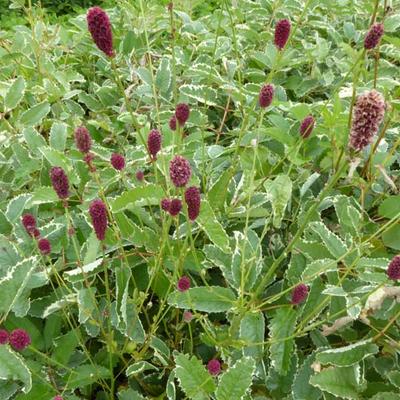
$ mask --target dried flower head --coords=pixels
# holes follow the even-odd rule
[[[123,170],[125,167],[125,157],[118,153],[113,153],[111,157],[111,164],[113,167],[115,169],[119,171]]]
[[[177,120],[175,115],[174,115],[170,118],[169,122],[169,126],[172,131],[175,131],[177,127]]]
[[[89,213],[91,217],[94,230],[97,237],[100,241],[104,240],[108,222],[107,211],[106,205],[99,199],[95,199],[90,205],[89,209]]]
[[[94,7],[88,10],[87,17],[88,28],[95,43],[100,50],[104,52],[107,56],[112,57],[114,56],[113,46],[112,39],[112,31],[110,21],[108,16],[106,12],[99,7]]]
[[[191,281],[190,283],[190,278],[187,276],[182,276],[178,281],[177,286],[177,290],[181,292],[184,292],[190,289]]]
[[[349,146],[354,150],[359,151],[372,142],[373,138],[378,131],[380,125],[383,120],[386,106],[383,96],[375,90],[365,92],[358,97],[353,112],[352,126],[351,128]]]
[[[285,46],[288,40],[290,35],[291,25],[290,21],[287,19],[283,19],[279,21],[276,23],[274,41],[276,47],[280,50],[282,50]]]
[[[387,273],[388,277],[392,280],[400,280],[400,255],[396,255],[391,261],[388,266]]]
[[[41,254],[45,255],[50,254],[51,250],[51,245],[49,240],[45,238],[41,238],[38,242],[38,247],[41,253]]]
[[[300,126],[300,134],[304,139],[308,138],[311,134],[314,128],[315,121],[313,116],[311,115],[307,115],[303,120]]]
[[[308,286],[302,283],[301,283],[294,288],[292,292],[292,297],[291,302],[296,305],[304,301],[307,297],[309,289]]]
[[[221,372],[221,365],[220,361],[216,359],[213,359],[208,362],[207,367],[208,371],[211,375],[216,376]]]
[[[192,186],[192,187],[187,188],[184,195],[186,204],[188,209],[188,215],[190,220],[193,221],[197,218],[200,212],[201,197],[200,196],[200,189],[196,187]]]
[[[144,172],[142,170],[138,170],[136,173],[136,175],[135,175],[137,180],[139,181],[143,181],[144,179]]]
[[[89,132],[86,127],[82,126],[79,127],[75,129],[75,144],[79,151],[85,154],[89,152],[91,148],[92,142],[92,140]]]
[[[64,171],[61,167],[52,167],[50,171],[50,178],[54,189],[60,199],[64,199],[68,198],[69,192],[69,185],[68,178]]]
[[[8,343],[9,341],[9,332],[4,329],[0,329],[0,345],[3,345]]]
[[[16,329],[11,332],[11,333],[9,337],[9,342],[12,347],[16,350],[21,351],[23,350],[31,344],[31,339],[29,335],[25,330],[21,329]]]
[[[31,236],[35,236],[36,225],[36,221],[35,217],[31,214],[26,214],[22,216],[22,223],[27,233]]]
[[[153,159],[156,159],[156,156],[158,152],[159,152],[161,148],[162,138],[161,134],[158,130],[154,129],[149,133],[147,142],[148,150]]]
[[[261,108],[265,108],[271,105],[274,95],[274,86],[271,84],[266,84],[262,86],[262,87],[259,94],[259,104]]]
[[[182,208],[182,201],[179,199],[172,199],[170,203],[169,210],[168,210],[171,216],[177,216],[180,212]]]
[[[376,23],[371,26],[371,27],[367,33],[367,34],[364,40],[364,47],[367,51],[368,50],[375,48],[379,43],[384,33],[384,27],[382,23]]]
[[[173,183],[176,187],[184,187],[188,182],[191,176],[191,168],[189,163],[186,159],[179,155],[176,155],[170,163],[170,176]]]
[[[161,200],[161,207],[164,211],[168,212],[170,208],[171,200],[167,198],[165,198]]]
[[[183,318],[184,322],[188,323],[192,321],[193,317],[193,314],[189,311],[185,310],[183,314]]]
[[[184,126],[187,121],[189,118],[190,113],[190,109],[188,105],[184,103],[178,103],[175,110],[175,116],[180,126]]]

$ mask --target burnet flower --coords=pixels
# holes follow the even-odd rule
[[[36,218],[31,214],[24,214],[21,220],[24,227],[28,235],[35,237],[35,232],[37,231],[36,226]]]
[[[190,110],[189,106],[185,103],[178,103],[175,110],[175,116],[180,126],[184,126],[187,121],[189,118],[190,114]]]
[[[97,237],[100,241],[104,240],[108,222],[107,211],[106,206],[101,199],[96,199],[90,204],[89,211],[91,218],[94,230]]]
[[[169,211],[170,215],[174,217],[178,215],[180,212],[182,208],[182,201],[179,199],[172,199],[170,203],[168,211]]]
[[[376,47],[379,43],[384,33],[384,27],[382,23],[376,23],[371,26],[371,27],[367,33],[364,40],[364,47],[366,50],[370,50]]]
[[[91,148],[92,142],[92,140],[89,132],[86,127],[82,126],[79,127],[75,129],[75,142],[76,146],[80,152],[85,154],[89,152]]]
[[[169,122],[169,126],[172,131],[175,131],[177,127],[177,120],[175,115],[174,115],[170,118]]]
[[[291,25],[290,21],[287,19],[283,19],[279,21],[278,21],[275,28],[274,43],[276,47],[280,50],[282,50],[285,46],[288,40],[290,35]]]
[[[8,331],[4,329],[0,329],[0,345],[8,344],[9,342],[9,335]]]
[[[380,125],[383,120],[386,106],[383,96],[375,90],[365,92],[358,97],[353,110],[353,114],[349,145],[354,150],[359,151],[371,143],[378,130]]]
[[[161,150],[162,137],[161,134],[158,130],[154,129],[149,133],[147,142],[148,150],[153,159],[157,159],[156,158],[157,153]]]
[[[31,344],[31,339],[29,334],[23,329],[16,329],[11,332],[11,333],[9,337],[9,342],[12,347],[16,350],[21,351],[23,350]]]
[[[69,194],[69,183],[67,175],[61,167],[52,167],[50,171],[50,178],[54,189],[60,199],[64,199],[68,198]]]
[[[260,90],[259,97],[259,104],[261,108],[266,108],[271,105],[274,95],[274,86],[271,84],[264,84]]]
[[[125,167],[125,157],[118,153],[113,153],[111,157],[111,164],[113,167],[115,169],[119,171],[123,170]]]
[[[46,255],[50,254],[51,250],[51,245],[49,240],[45,238],[42,238],[38,240],[38,247],[41,253],[41,254]]]
[[[88,28],[93,40],[99,49],[104,52],[108,56],[113,58],[114,54],[112,39],[112,31],[110,21],[108,16],[106,12],[99,7],[94,7],[88,10],[87,16],[87,20]]]
[[[191,168],[189,163],[186,159],[179,155],[176,155],[170,163],[170,177],[173,183],[177,187],[184,187],[188,182],[191,176]]]
[[[388,278],[392,280],[400,280],[400,255],[396,255],[391,261],[388,266],[387,271]]]
[[[314,117],[311,115],[307,115],[303,120],[300,126],[300,135],[305,139],[309,137],[314,129],[315,121]]]
[[[214,376],[218,375],[221,371],[221,365],[220,361],[216,359],[213,359],[208,362],[207,367],[209,373]]]
[[[308,286],[302,283],[298,285],[293,289],[292,294],[291,303],[295,305],[299,304],[304,301],[307,297],[308,296],[309,288]]]
[[[196,187],[192,186],[192,187],[187,188],[184,195],[186,204],[188,209],[188,215],[190,220],[193,221],[197,218],[200,212],[201,199],[200,194],[200,189]]]
[[[182,276],[178,281],[177,286],[177,290],[181,292],[184,292],[190,289],[191,284],[190,279],[188,276]]]
[[[161,203],[161,206],[162,210],[163,210],[167,212],[169,211],[171,203],[171,200],[167,198],[163,198],[165,199],[162,199],[160,205]]]

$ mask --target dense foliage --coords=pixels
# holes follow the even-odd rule
[[[13,0],[25,14],[25,23],[1,33],[0,61],[0,399],[36,400],[187,399],[246,400],[399,399],[400,301],[400,208],[399,109],[400,17],[394,1],[364,0],[241,0],[160,2],[119,0],[113,9],[93,8],[60,24],[49,24],[40,9],[21,0]]]

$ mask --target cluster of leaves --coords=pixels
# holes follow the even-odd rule
[[[28,23],[2,34],[0,53],[0,326],[6,329],[23,328],[31,335],[32,344],[20,354],[7,345],[0,345],[0,399],[50,399],[59,394],[64,399],[255,399],[400,399],[399,344],[400,288],[387,277],[387,265],[400,248],[400,198],[397,192],[399,169],[399,108],[400,16],[386,2],[361,0],[247,0],[223,1],[211,12],[194,19],[185,5],[170,7],[143,0],[132,2],[122,0],[108,12],[113,26],[115,57],[111,59],[95,47],[82,14],[61,25],[45,24],[36,9],[26,6]],[[347,150],[351,111],[356,95],[374,87],[385,96],[387,107],[380,140],[355,156]],[[175,218],[160,210],[161,199],[183,194],[170,183],[168,164],[175,154],[182,154],[192,165],[191,184],[202,188],[200,216],[190,223],[184,210]],[[105,240],[99,243],[89,218],[88,206],[100,194],[112,214]],[[95,170],[91,172],[74,143],[74,130],[83,124],[91,131]],[[26,211],[36,216],[41,235],[51,242],[51,255],[43,256],[20,222]],[[51,187],[49,171],[52,166],[63,167],[72,186],[67,208]],[[374,18],[384,23],[385,34],[379,47],[367,52],[362,48],[365,34]],[[291,19],[293,34],[281,52],[273,44],[274,25],[281,18]],[[177,103],[189,103],[191,112],[184,129],[171,130],[168,123]],[[146,137],[154,127],[162,132],[162,149],[154,160],[147,155]],[[274,102],[264,111],[257,106],[259,90],[266,81],[275,87]],[[290,293],[299,282],[309,285],[307,300],[298,306],[290,303]],[[300,121],[312,113],[317,125],[306,141],[299,134]],[[118,172],[109,163],[113,152],[124,154],[127,166]],[[222,361],[222,371],[217,378],[204,367],[212,358]],[[181,275],[190,276],[191,288],[186,291],[174,290]],[[144,171],[144,181],[136,179],[137,170]],[[190,309],[190,319],[182,317]]]

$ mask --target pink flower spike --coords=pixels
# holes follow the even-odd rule
[[[182,276],[178,281],[177,286],[177,290],[181,292],[184,292],[190,289],[191,283],[190,278],[187,276]]]
[[[389,279],[394,280],[400,280],[400,255],[396,255],[391,261],[388,266],[387,273]]]
[[[296,305],[301,303],[302,302],[307,298],[309,290],[308,286],[302,283],[301,283],[294,288],[292,292],[292,301],[291,299],[292,304]]]
[[[0,345],[4,345],[9,343],[9,332],[4,329],[0,329]]]
[[[25,330],[21,329],[16,329],[11,332],[9,339],[10,345],[16,350],[21,351],[23,350],[31,344],[31,339],[29,335]]]
[[[220,361],[216,359],[213,359],[208,362],[207,367],[208,370],[211,375],[216,376],[221,372],[221,365]]]

